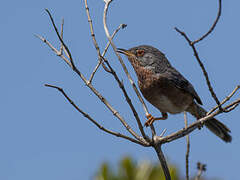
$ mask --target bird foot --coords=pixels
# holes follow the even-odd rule
[[[147,127],[151,125],[152,125],[155,120],[166,120],[168,116],[167,113],[162,113],[162,117],[154,118],[156,117],[154,117],[150,114],[149,114],[146,116],[148,119],[145,123],[144,125]]]
[[[149,114],[146,116],[148,120],[146,121],[144,125],[147,127],[151,125],[152,125],[155,120],[155,118],[150,114]]]

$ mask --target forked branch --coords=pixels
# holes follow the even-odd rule
[[[88,114],[78,107],[73,101],[65,92],[63,89],[57,86],[52,85],[48,84],[45,84],[46,87],[48,87],[56,89],[62,93],[63,95],[72,106],[86,118],[89,120],[100,129],[107,133],[108,133],[117,137],[119,137],[123,138],[140,145],[145,146],[150,146],[142,142],[137,140],[130,137],[117,132],[112,131],[107,129],[101,125],[96,121]]]
[[[207,37],[208,35],[212,33],[216,26],[217,22],[218,22],[221,15],[222,3],[222,2],[223,1],[219,0],[219,4],[218,13],[216,18],[213,24],[208,31],[208,32],[198,39],[192,42],[185,32],[182,31],[175,27],[175,30],[179,33],[185,38],[189,45],[192,49],[197,60],[202,70],[206,80],[208,87],[209,90],[213,98],[216,102],[218,106],[218,107],[221,111],[223,110],[221,106],[220,102],[217,97],[215,92],[214,91],[210,81],[209,78],[208,74],[201,60],[200,59],[199,55],[195,46],[195,44],[201,41]]]
[[[222,1],[220,0],[218,0],[219,4],[219,6],[217,16],[214,22],[210,28],[203,36],[196,40],[191,43],[194,44],[195,44],[201,41],[207,37],[208,35],[212,33],[212,32],[215,28],[220,18],[222,9]]]
[[[113,0],[105,0],[105,5],[104,9],[103,18],[104,29],[107,37],[111,45],[112,46],[115,53],[118,58],[119,61],[122,66],[124,71],[128,78],[136,94],[143,106],[143,108],[147,116],[149,114],[148,111],[148,110],[145,103],[133,80],[128,71],[125,64],[124,64],[123,60],[117,51],[117,47],[116,46],[113,42],[110,35],[107,25],[107,15],[109,6],[112,1]]]
[[[74,72],[76,72],[78,75],[92,92],[100,99],[103,103],[112,113],[115,117],[117,117],[124,126],[129,133],[139,141],[140,141],[146,145],[150,144],[144,139],[144,138],[140,136],[134,131],[133,130],[119,113],[118,111],[113,108],[107,100],[107,99],[102,96],[84,76],[76,67],[73,62],[73,59],[70,51],[66,44],[64,42],[60,35],[59,36],[58,30],[52,17],[52,16],[48,10],[46,10],[49,15],[50,18],[55,31],[57,35],[59,40],[63,45],[67,52],[70,58],[70,64],[69,61],[64,55],[60,55],[60,57],[64,59],[64,61],[68,63]],[[59,56],[59,54],[60,52],[50,43],[40,36],[36,36],[45,43]]]
[[[87,0],[85,0],[85,6],[87,15],[91,33],[94,44],[98,54],[99,60],[98,64],[101,64],[101,61],[104,60],[105,60],[105,64],[106,62],[109,69],[109,71],[114,77],[123,93],[126,99],[128,104],[132,111],[136,120],[140,131],[144,139],[148,142],[150,142],[149,138],[146,135],[143,129],[143,127],[139,117],[124,87],[122,82],[119,79],[116,73],[111,66],[109,62],[105,59],[104,58],[104,56],[110,44],[112,45],[112,39],[116,33],[117,33],[120,28],[124,28],[127,26],[124,24],[120,25],[118,29],[113,33],[112,37],[110,36],[108,37],[109,41],[102,55],[101,56],[100,49],[96,40],[92,23],[92,20],[90,15],[89,8],[87,2]],[[91,81],[91,78],[90,79]]]

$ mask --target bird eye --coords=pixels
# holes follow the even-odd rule
[[[138,57],[142,57],[144,54],[144,50],[137,50],[136,53],[137,58]]]

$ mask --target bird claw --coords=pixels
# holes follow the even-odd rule
[[[155,120],[155,118],[150,114],[149,114],[146,116],[148,120],[146,121],[144,125],[147,127],[151,125],[152,125]]]

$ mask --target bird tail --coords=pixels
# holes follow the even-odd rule
[[[212,132],[219,137],[224,141],[227,142],[231,142],[232,140],[232,138],[230,134],[229,133],[231,132],[229,128],[225,125],[216,119],[214,117],[203,124]],[[198,119],[202,118],[206,116],[207,111],[197,104],[195,102],[194,105],[189,107],[187,110],[189,112],[195,117]]]

